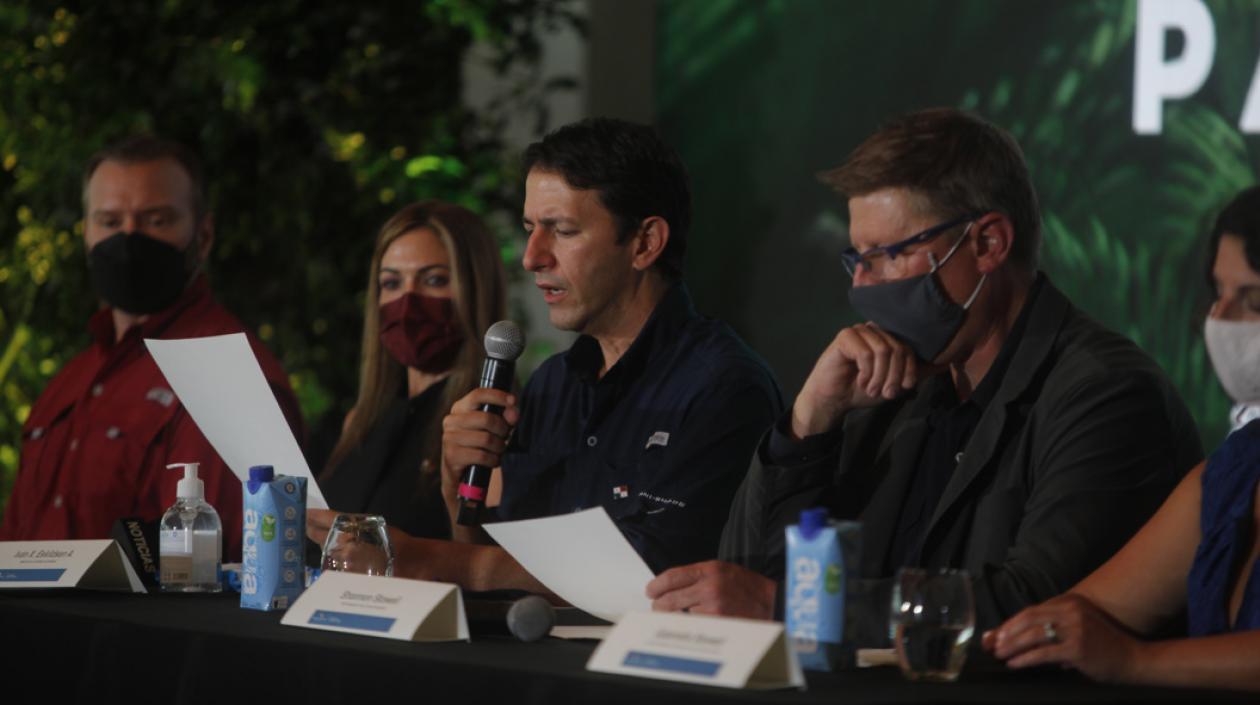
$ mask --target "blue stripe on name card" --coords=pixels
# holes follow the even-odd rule
[[[0,568],[0,582],[54,582],[59,581],[66,569],[14,569]]]
[[[627,666],[710,677],[714,676],[720,668],[723,663],[664,655],[638,651],[631,651],[626,656],[623,662],[623,666]]]
[[[329,626],[366,631],[381,632],[388,632],[396,621],[394,618],[390,618],[324,610],[316,610],[308,620],[308,624]]]

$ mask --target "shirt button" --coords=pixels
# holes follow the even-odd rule
[[[112,440],[117,438],[122,434],[119,428],[115,426],[111,426],[106,430],[105,434],[107,438]]]
[[[54,508],[61,508],[63,505],[63,497],[60,495],[54,496],[53,503],[52,503]]]
[[[97,397],[101,396],[104,389],[102,383],[97,383],[91,388],[91,392],[92,396]]]
[[[41,426],[32,430],[31,435],[31,440],[37,440],[41,438],[44,434],[44,430]]]
[[[590,447],[595,447],[597,444],[597,440],[596,436],[592,435],[586,439],[587,445]]]
[[[78,438],[71,440],[69,444],[69,451],[73,451],[77,450],[79,443]]]

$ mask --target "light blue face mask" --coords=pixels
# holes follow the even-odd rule
[[[961,305],[950,300],[933,275],[954,255],[971,230],[971,224],[938,263],[932,253],[927,253],[933,267],[928,273],[880,284],[852,287],[849,292],[849,302],[860,315],[907,344],[921,361],[932,362],[942,352],[961,326],[968,310],[979,293],[988,274],[983,275],[968,299]]]

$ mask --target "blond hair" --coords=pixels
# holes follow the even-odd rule
[[[417,487],[420,492],[427,490],[441,463],[441,417],[455,402],[475,387],[479,376],[479,364],[483,355],[482,340],[488,326],[506,316],[506,279],[497,244],[483,221],[474,213],[460,206],[434,200],[427,200],[406,206],[390,218],[379,230],[370,264],[365,299],[358,396],[348,422],[320,478],[330,477],[354,448],[358,447],[406,385],[406,368],[386,351],[380,341],[380,323],[379,270],[384,253],[396,239],[424,227],[437,235],[449,256],[454,308],[465,338],[446,383],[437,417],[431,420],[425,430],[424,458],[418,470]]]

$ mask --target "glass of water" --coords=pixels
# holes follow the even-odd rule
[[[385,519],[379,515],[356,514],[340,514],[335,517],[323,547],[321,566],[322,571],[336,570],[372,575],[392,576],[394,556],[388,535]]]
[[[957,679],[965,662],[967,646],[974,632],[975,612],[973,593],[969,575],[963,570],[903,568],[899,570],[893,586],[890,625],[899,665],[904,675],[911,680],[950,682]]]

